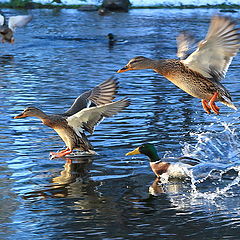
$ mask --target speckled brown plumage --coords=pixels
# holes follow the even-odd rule
[[[165,77],[177,86],[192,96],[198,98],[203,99],[210,100],[215,92],[218,92],[218,100],[224,103],[226,102],[222,96],[226,95],[230,99],[231,99],[230,95],[224,86],[220,82],[214,81],[205,77],[201,74],[197,72],[192,70],[181,62],[181,60],[157,60],[153,67],[154,71],[164,76]]]
[[[131,70],[152,69],[156,72],[162,75],[184,91],[196,98],[202,99],[202,103],[204,110],[208,113],[212,111],[219,115],[219,107],[215,106],[215,101],[219,101],[228,106],[236,110],[237,109],[232,102],[231,96],[224,86],[219,82],[224,78],[232,59],[237,53],[240,47],[240,36],[239,29],[235,27],[235,23],[227,17],[217,16],[213,16],[205,39],[199,42],[197,50],[192,53],[186,59],[174,60],[176,59],[164,60],[155,60],[141,56],[136,57],[131,59],[126,66],[118,70],[119,73]],[[193,42],[191,38],[183,35],[183,33],[178,39],[178,57],[186,56],[185,52],[189,49],[188,41]]]

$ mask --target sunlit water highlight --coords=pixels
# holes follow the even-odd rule
[[[118,98],[125,96],[129,97],[132,103],[126,111],[113,118],[104,120],[97,128],[90,140],[99,155],[81,160],[66,161],[62,159],[49,160],[49,152],[61,149],[63,144],[55,132],[44,126],[36,119],[31,118],[15,120],[11,118],[30,105],[39,107],[48,113],[64,112],[79,94],[115,74],[115,71],[126,64],[130,58],[139,55],[155,58],[175,58],[176,47],[175,38],[178,31],[188,29],[201,39],[207,31],[209,19],[218,10],[146,10],[133,10],[128,13],[116,13],[103,18],[94,12],[82,12],[75,10],[34,10],[28,11],[34,15],[34,21],[26,28],[17,30],[15,45],[1,44],[0,68],[1,108],[0,159],[1,239],[115,239],[151,238],[176,239],[239,239],[240,216],[239,168],[240,164],[239,112],[221,105],[221,112],[219,116],[205,114],[198,99],[189,96],[160,76],[149,70],[128,72],[118,75],[120,83]],[[151,142],[155,144],[161,157],[174,158],[184,155],[199,159],[201,163],[193,168],[191,178],[185,181],[174,181],[161,185],[155,181],[145,156],[138,156],[133,158],[125,157],[125,153],[144,142]],[[224,84],[231,93],[234,102],[239,108],[239,55],[232,62]],[[109,46],[106,36],[110,31],[126,43]],[[8,15],[27,14],[26,10],[4,10]],[[231,16],[240,24],[239,12]]]

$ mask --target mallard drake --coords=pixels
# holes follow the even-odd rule
[[[199,42],[197,50],[184,59],[186,53],[189,48],[189,44],[193,40],[183,33],[178,38],[178,56],[183,59],[177,60],[172,59],[164,60],[155,60],[141,56],[136,57],[130,60],[127,65],[118,71],[118,73],[124,72],[129,70],[152,69],[156,72],[162,75],[183,90],[194,97],[201,99],[203,108],[209,115],[211,111],[219,115],[219,108],[214,102],[219,101],[227,106],[236,110],[237,109],[232,102],[231,96],[224,86],[219,82],[224,78],[232,59],[238,52],[240,45],[240,36],[239,29],[235,27],[235,23],[227,17],[221,16],[213,16],[205,39]]]
[[[16,28],[18,27],[22,27],[24,26],[32,20],[32,16],[30,15],[24,15],[14,16],[10,17],[7,24],[6,18],[2,12],[0,12],[0,33],[2,36],[2,43],[6,42],[5,41],[10,43],[14,43],[14,39],[13,34]]]
[[[186,178],[190,176],[190,171],[189,171],[194,165],[199,164],[200,161],[196,159],[193,159],[189,157],[181,157],[177,159],[182,160],[187,160],[188,164],[180,162],[175,163],[171,163],[163,161],[160,159],[157,151],[154,145],[150,143],[145,143],[138,147],[132,151],[127,153],[126,156],[139,154],[143,154],[147,156],[149,158],[150,166],[152,170],[158,178],[162,178],[166,179],[171,178],[175,178],[182,179]]]
[[[91,144],[88,140],[84,132],[85,130],[91,134],[94,132],[94,128],[96,124],[100,122],[104,117],[110,117],[118,113],[127,107],[131,103],[126,99],[122,99],[112,103],[113,96],[116,92],[117,87],[118,87],[116,79],[111,78],[89,91],[85,92],[77,98],[71,107],[65,113],[61,114],[47,115],[41,110],[35,107],[27,107],[23,112],[13,118],[15,119],[29,117],[36,117],[40,119],[43,124],[54,129],[65,143],[67,148],[57,153],[51,151],[52,158],[58,157],[62,157],[71,153],[75,149],[77,149],[91,153],[93,153],[93,148]]]

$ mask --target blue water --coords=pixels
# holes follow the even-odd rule
[[[221,108],[221,115],[208,115],[204,112],[198,99],[194,99],[165,79],[151,70],[133,71],[119,74],[115,71],[124,66],[132,57],[140,55],[157,59],[175,58],[177,33],[187,28],[201,40],[206,33],[210,17],[218,10],[201,9],[193,10],[146,9],[132,10],[128,13],[115,13],[101,18],[96,12],[85,12],[64,10],[28,10],[35,17],[27,27],[17,30],[15,35],[16,41],[14,45],[1,44],[0,64],[1,94],[0,173],[0,217],[1,239],[181,239],[239,239],[240,215],[240,193],[239,188],[240,174],[239,113],[218,103]],[[94,135],[89,137],[98,155],[92,158],[76,159],[72,162],[61,159],[49,160],[49,152],[63,148],[63,143],[55,132],[45,126],[36,118],[11,119],[27,106],[33,105],[42,109],[47,113],[59,113],[67,109],[77,96],[113,75],[119,77],[120,86],[117,98],[128,96],[132,103],[125,111],[112,118],[105,119],[96,129]],[[186,182],[178,181],[171,181],[163,186],[153,184],[155,178],[145,157],[140,155],[133,158],[125,157],[125,153],[145,142],[151,142],[155,144],[161,157],[175,157],[186,155],[200,159],[201,164],[195,167],[192,178]],[[239,79],[239,68],[240,54],[233,61],[223,83],[230,92],[236,106],[240,108]],[[106,35],[111,32],[124,41],[109,47]],[[26,14],[25,10],[5,10],[7,15]],[[231,17],[240,25],[240,15],[237,11]],[[153,192],[149,195],[149,188],[152,184]]]

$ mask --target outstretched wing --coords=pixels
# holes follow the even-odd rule
[[[100,105],[105,104],[113,102],[111,101],[115,98],[114,96],[117,92],[118,87],[118,83],[117,79],[112,77],[102,83],[91,90],[85,92],[76,99],[73,104],[63,115],[66,116],[70,116],[80,111],[85,108],[89,107],[92,103],[95,105]]]
[[[194,37],[185,31],[182,31],[178,36],[176,39],[177,41],[177,56],[181,59],[185,59],[188,54],[189,56],[189,51],[195,46],[196,42]]]
[[[9,18],[9,22],[8,23],[9,27],[13,32],[18,27],[22,27],[24,26],[32,20],[32,15],[21,15],[17,16],[14,16]]]
[[[237,53],[240,47],[240,36],[239,29],[235,27],[235,23],[227,17],[219,16],[212,17],[209,29],[205,39],[198,44],[198,49],[189,56],[186,60],[181,61],[188,66],[192,70],[200,73],[204,76],[208,78],[212,78],[217,81],[219,81],[224,77],[233,58]]]
[[[71,116],[66,118],[68,125],[72,127],[78,135],[79,132],[83,132],[83,130],[84,130],[88,131],[91,135],[94,131],[94,127],[101,121],[103,117],[110,117],[117,114],[118,113],[124,109],[130,104],[129,100],[128,100],[124,98],[118,101],[110,103],[103,105],[92,107],[84,109],[77,113]]]

